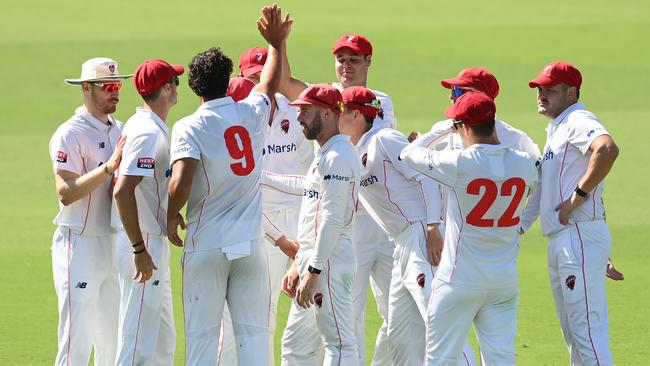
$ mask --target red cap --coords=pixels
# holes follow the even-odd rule
[[[239,59],[239,68],[241,72],[244,77],[249,77],[262,70],[267,58],[268,52],[266,48],[255,47],[248,49],[242,53]]]
[[[171,79],[184,73],[184,69],[183,65],[171,65],[164,60],[156,59],[146,60],[135,70],[133,81],[137,92],[141,95],[148,95],[159,88]]]
[[[315,105],[332,110],[338,115],[341,115],[344,107],[341,94],[339,90],[327,84],[315,84],[305,89],[299,96],[297,100],[293,101],[290,105],[294,106],[311,105]]]
[[[348,108],[357,110],[363,114],[363,115],[374,119],[380,111],[381,109],[380,103],[373,92],[366,88],[361,86],[353,86],[345,89],[342,93],[342,99],[344,104]]]
[[[335,42],[332,49],[333,54],[336,54],[340,49],[345,48],[349,48],[357,54],[362,55],[372,55],[372,46],[369,40],[363,36],[358,34],[345,34],[338,38]]]
[[[536,78],[532,80],[528,84],[530,88],[535,88],[539,86],[544,86],[546,87],[556,85],[562,83],[579,88],[581,87],[582,79],[580,71],[571,64],[563,61],[558,61],[546,65]]]
[[[229,80],[229,84],[227,90],[227,96],[230,96],[236,102],[245,99],[249,95],[255,84],[252,80],[242,77],[234,77]]]
[[[486,94],[479,92],[469,92],[462,95],[449,107],[445,111],[445,116],[457,121],[461,121],[468,126],[474,126],[495,120],[496,111],[496,107],[493,99]]]
[[[441,85],[449,90],[453,86],[471,88],[475,89],[486,94],[494,100],[499,94],[499,85],[494,75],[485,68],[476,67],[474,68],[468,68],[461,71],[456,77],[448,79],[441,80]]]

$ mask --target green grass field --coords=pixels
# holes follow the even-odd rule
[[[437,82],[469,66],[487,66],[502,84],[497,106],[500,118],[526,131],[542,147],[544,143],[546,119],[535,114],[535,92],[526,86],[546,62],[562,59],[573,62],[584,73],[582,99],[601,119],[619,145],[621,154],[607,181],[606,196],[609,222],[614,240],[612,257],[627,279],[620,283],[608,282],[611,348],[617,365],[642,365],[649,361],[650,297],[647,290],[650,218],[648,188],[650,180],[646,124],[650,119],[647,87],[650,83],[650,47],[650,2],[639,0],[616,2],[602,0],[533,2],[512,0],[443,2],[433,1],[396,2],[381,0],[369,2],[331,2],[287,1],[280,4],[296,18],[288,48],[294,74],[310,82],[327,82],[335,79],[330,49],[334,39],[344,32],[359,32],[372,40],[375,51],[368,85],[392,95],[401,131],[424,130],[441,118],[449,94]],[[0,221],[4,237],[0,241],[0,365],[42,365],[52,363],[56,350],[57,302],[52,283],[50,246],[57,205],[47,147],[50,136],[82,100],[80,89],[65,85],[62,78],[79,76],[81,62],[91,57],[105,56],[117,59],[122,72],[130,72],[144,59],[157,57],[185,65],[195,53],[217,44],[236,60],[242,50],[263,43],[254,25],[263,1],[230,2],[199,0],[185,3],[168,1],[37,1],[3,1],[0,28],[0,69],[3,75],[0,85],[0,150],[2,161]],[[548,285],[545,242],[537,226],[523,238],[520,260],[520,304],[516,352],[519,365],[566,365],[568,361]],[[175,250],[172,265],[177,325],[177,365],[183,363],[184,343],[180,298],[179,250]],[[169,116],[170,124],[197,108],[198,101],[184,82],[179,89],[179,102]],[[125,121],[141,101],[130,85],[123,87],[116,117]],[[375,310],[369,307],[368,346],[372,345],[379,320]],[[289,304],[284,296],[280,312],[285,315]]]

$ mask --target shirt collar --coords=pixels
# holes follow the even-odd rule
[[[203,103],[199,108],[200,109],[207,109],[214,108],[226,105],[235,103],[233,99],[229,96],[224,97],[210,100]]]
[[[339,141],[345,141],[349,143],[350,137],[349,135],[339,133],[333,136],[318,150],[316,154],[319,156],[326,152],[331,148],[333,144]]]
[[[110,123],[106,124],[100,121],[91,114],[83,104],[75,110],[75,113],[87,121],[95,128],[100,131],[108,131],[112,127],[116,125],[115,120],[109,113],[108,118],[109,122]]]
[[[136,107],[136,114],[139,114],[145,116],[154,121],[159,128],[161,128],[166,135],[169,135],[169,129],[165,123],[157,114],[150,110],[142,107]]]
[[[576,102],[568,107],[554,119],[555,124],[560,124],[564,122],[569,114],[577,110],[584,110],[585,108],[584,104],[580,102]]]
[[[364,145],[366,143],[377,133],[381,130],[381,127],[377,125],[373,125],[373,127],[364,133],[358,141],[355,147],[359,147]]]

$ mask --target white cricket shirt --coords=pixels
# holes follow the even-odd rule
[[[436,277],[444,281],[474,287],[508,287],[517,283],[516,260],[518,249],[518,232],[520,216],[525,204],[525,199],[538,180],[535,160],[527,154],[499,145],[475,144],[463,150],[435,151],[435,145],[444,141],[441,134],[450,131],[429,132],[404,149],[400,157],[415,169],[439,181],[451,190],[448,199],[444,249]]]
[[[351,240],[354,215],[357,203],[359,179],[359,160],[350,141],[348,135],[338,134],[330,138],[316,153],[315,159],[310,166],[306,176],[277,175],[269,173],[263,175],[262,184],[290,193],[302,192],[302,201],[299,218],[298,235],[298,240],[301,250],[313,249],[312,256],[308,263],[312,266],[319,269],[325,268],[327,261],[334,251],[338,249],[339,240]]]
[[[414,170],[398,157],[401,151],[409,144],[406,138],[397,130],[374,126],[361,137],[355,147],[361,162],[361,174],[359,200],[367,211],[384,231],[392,238],[396,237],[414,222],[421,221],[426,224],[440,222],[441,200],[439,184],[432,179]]]
[[[110,124],[104,124],[89,113],[85,107],[81,106],[75,110],[75,114],[58,128],[52,137],[49,144],[49,150],[54,172],[58,170],[68,171],[81,176],[98,167],[109,159],[120,137],[122,124],[109,115]],[[59,212],[53,221],[56,225],[68,227],[76,234],[94,236],[110,234],[114,232],[110,224],[111,201],[110,190],[111,179],[107,178],[90,194],[66,206],[59,202]]]
[[[533,195],[536,201],[530,204],[525,214],[526,220],[522,225],[525,231],[529,229],[537,215],[536,209],[539,209],[540,218],[543,235],[549,236],[568,227],[560,224],[558,214],[554,208],[565,200],[569,199],[587,169],[591,155],[589,149],[593,141],[601,135],[610,135],[594,114],[586,110],[582,103],[575,103],[562,112],[556,119],[550,120],[547,129],[547,139],[541,162],[541,183],[539,195]],[[574,210],[569,216],[569,222],[593,221],[606,218],[603,197],[604,181],[601,181],[589,195],[588,199]]]
[[[122,133],[126,138],[121,162],[115,176],[138,176],[143,177],[135,189],[135,194],[139,224],[141,232],[156,235],[166,235],[166,231],[168,196],[168,183],[171,176],[170,161],[170,139],[169,130],[165,123],[152,111],[142,108],[137,108],[135,113],[126,123]],[[122,230],[122,226],[115,202],[113,208],[111,220],[114,228]]]
[[[271,103],[266,95],[259,93],[252,93],[245,99],[236,103],[230,97],[226,97],[208,101],[202,104],[195,113],[178,121],[172,128],[171,162],[185,158],[192,158],[198,161],[187,206],[187,216],[188,228],[184,248],[186,252],[198,251],[225,247],[262,238],[262,204],[259,179],[262,168],[262,150],[266,128],[268,123]]]
[[[282,94],[276,93],[275,97],[277,106],[271,126],[267,125],[266,137],[262,151],[263,157],[263,170],[277,174],[284,174],[305,175],[309,166],[314,159],[313,146],[304,136],[302,127],[297,120],[298,108],[289,105],[290,101]],[[299,208],[301,204],[301,196],[288,194],[274,189],[267,189],[263,188],[262,192],[263,198],[263,211],[268,212],[291,208]]]

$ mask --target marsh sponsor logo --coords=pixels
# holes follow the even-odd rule
[[[312,190],[304,189],[303,194],[304,197],[310,198],[314,198],[318,199],[319,197],[319,192],[315,190]]]
[[[323,180],[334,180],[345,181],[349,181],[352,179],[349,177],[343,176],[336,174],[326,174],[323,178]]]
[[[372,175],[367,178],[363,179],[360,183],[362,187],[366,187],[375,183],[378,183],[378,178],[374,175]]]
[[[552,160],[554,158],[554,154],[552,150],[549,149],[544,155],[543,157],[543,161]]]
[[[280,145],[273,144],[267,145],[267,147],[263,149],[263,155],[268,154],[288,153],[297,151],[297,146],[294,142],[290,144],[286,144]]]
[[[138,158],[136,166],[139,168],[144,169],[154,169],[155,165],[155,159],[151,158]]]

